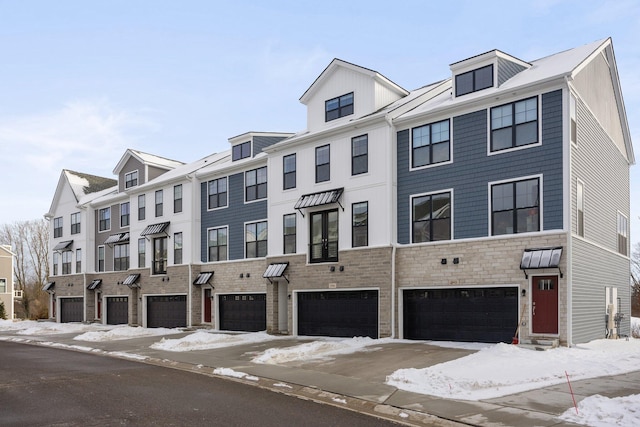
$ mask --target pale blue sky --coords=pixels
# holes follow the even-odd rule
[[[396,1],[269,1],[57,0],[0,0],[0,157],[3,161],[4,180],[14,185],[0,187],[0,223],[39,218],[48,210],[62,168],[109,177],[127,147],[187,162],[228,148],[227,138],[249,131],[295,132],[305,128],[306,112],[298,99],[334,57],[376,70],[409,91],[450,76],[449,64],[496,48],[527,61],[612,36],[636,156],[640,156],[640,2],[633,0],[599,1]],[[640,241],[640,171],[632,167],[632,241]]]

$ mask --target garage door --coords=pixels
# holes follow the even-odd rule
[[[128,297],[106,297],[107,313],[107,324],[113,324],[111,325],[122,324],[128,324]]]
[[[321,336],[344,337],[365,336],[378,339],[378,291],[373,290],[365,291],[340,291],[302,292],[297,294],[298,310],[298,335]]]
[[[147,296],[147,327],[164,327],[168,328],[183,327],[187,327],[187,299],[185,295],[164,295],[160,296]]]
[[[60,298],[60,319],[61,323],[74,322],[83,322],[83,297],[74,297],[72,298]]]
[[[266,330],[266,294],[236,294],[232,295],[219,295],[219,304],[220,322],[219,329],[223,330],[242,331],[254,332]]]
[[[409,339],[497,343],[498,342],[511,342],[518,323],[518,287],[501,287],[499,288],[477,288],[403,290],[403,320],[404,338]]]

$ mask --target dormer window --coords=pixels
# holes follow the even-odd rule
[[[138,172],[137,170],[125,174],[125,189],[131,188],[137,186],[138,184]]]
[[[460,96],[481,90],[492,87],[494,86],[493,77],[493,64],[464,73],[455,76],[456,96]]]
[[[232,161],[235,161],[250,157],[251,155],[251,142],[249,141],[244,143],[233,146],[232,151]]]
[[[326,122],[330,121],[349,115],[353,114],[354,110],[353,99],[353,92],[348,94],[325,101],[325,120]]]

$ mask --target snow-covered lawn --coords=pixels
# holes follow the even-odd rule
[[[581,379],[622,374],[640,369],[640,339],[597,340],[570,348],[561,348],[545,351],[534,351],[507,344],[426,343],[428,344],[476,350],[473,354],[422,369],[408,367],[391,373],[387,378],[387,384],[409,391],[447,398],[481,400]],[[274,346],[255,356],[252,362],[266,364],[279,364],[331,358],[338,355],[359,352],[375,352],[378,345],[400,341],[391,339],[356,338],[345,339],[318,338],[298,345],[281,348]],[[20,335],[46,335],[79,333],[74,339],[89,342],[106,341],[185,332],[179,329],[152,329],[117,326],[70,324],[25,321],[17,322],[0,320],[0,331],[8,331]],[[640,426],[640,394],[613,399],[595,395],[583,400],[577,408],[570,408],[561,416],[564,420],[591,426]],[[241,334],[197,331],[178,339],[162,338],[151,346],[155,349],[178,352],[212,349],[243,344],[275,341],[283,338],[269,335],[263,332]],[[215,373],[249,379],[244,373],[221,369]],[[632,328],[640,329],[640,319],[632,317]]]

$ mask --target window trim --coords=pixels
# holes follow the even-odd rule
[[[63,235],[63,217],[61,216],[59,217],[55,217],[53,220],[53,238],[61,238]]]
[[[109,205],[109,207],[98,209],[98,232],[107,232],[111,230],[111,208]],[[101,219],[101,212],[108,212],[109,219]],[[107,225],[109,226],[103,229],[101,223],[103,221],[105,221],[105,226]]]
[[[229,205],[229,180],[227,175],[223,177],[217,178],[206,181],[207,211],[212,211],[227,208]],[[210,199],[211,195],[209,191],[210,191],[210,183],[214,181],[219,181],[221,180],[225,180],[224,204],[224,205],[213,207],[210,206]],[[221,192],[216,192],[216,198],[220,197]],[[218,187],[218,185],[215,186]]]
[[[244,244],[244,259],[255,259],[266,258],[268,255],[268,219],[260,219],[262,220],[249,221],[245,222],[243,227],[244,237],[243,236]],[[267,234],[266,239],[262,240],[258,240],[257,225],[256,228],[256,241],[255,239],[256,247],[256,257],[247,258],[247,245],[248,243],[246,238],[247,234],[247,226],[255,224],[260,224],[265,223]],[[264,240],[266,249],[265,248],[266,253],[261,257],[258,253],[258,242],[262,242]]]
[[[138,203],[137,207],[138,215],[138,221],[141,221],[146,220],[146,194],[140,194],[142,195],[138,195],[137,203]],[[143,205],[141,207],[140,204],[141,199],[143,201]],[[142,215],[139,214],[142,212]]]
[[[413,245],[424,244],[430,244],[440,242],[450,242],[455,240],[454,231],[454,188],[448,188],[446,189],[441,189],[433,191],[414,194],[409,195],[409,243]],[[445,193],[449,193],[450,199],[450,238],[447,240],[432,240],[424,242],[413,242],[413,226],[414,222],[413,217],[413,198],[437,195]]]
[[[288,155],[283,156],[283,191],[297,188],[297,159],[296,152]],[[294,166],[293,170],[288,172],[286,170],[286,158],[293,158]],[[287,188],[287,175],[293,175],[293,185]]]
[[[130,266],[130,243],[124,243],[122,244],[117,244],[113,246],[112,257],[113,255],[113,271],[125,271],[129,270]],[[116,257],[116,247],[120,253],[124,248],[126,246],[126,256]],[[126,258],[126,261],[124,261],[126,268],[122,268],[122,263]],[[121,268],[116,268],[117,264]],[[115,260],[121,260],[117,263]]]
[[[453,163],[453,127],[451,118],[446,118],[444,119],[412,127],[408,129],[409,133],[409,171],[421,170],[446,165]],[[432,127],[431,126],[445,121],[449,121],[449,137],[448,141],[449,149],[449,159],[445,161],[435,163],[431,163],[419,166],[414,166],[413,157],[414,157],[413,136],[413,130],[419,128],[426,126]],[[432,145],[430,140],[429,147],[433,146]]]
[[[628,216],[617,210],[616,219],[616,252],[622,256],[629,257],[629,223]],[[624,218],[625,226],[624,235],[620,234],[621,224],[620,226],[621,218]],[[623,252],[620,250],[621,246],[621,237],[625,239],[625,251]]]
[[[541,146],[542,144],[542,113],[541,96],[538,94],[513,101],[488,107],[487,112],[487,156],[497,155]],[[491,113],[492,109],[509,105],[515,106],[516,103],[529,100],[536,98],[537,106],[537,116],[536,120],[537,124],[537,142],[493,151],[492,148],[493,136],[492,121],[492,117]],[[510,127],[513,128],[512,133],[515,132],[515,120]]]
[[[206,240],[207,242],[206,249],[207,247],[206,255],[207,253],[207,261],[205,261],[209,263],[214,262],[220,262],[229,261],[229,228],[229,225],[219,226],[207,228]],[[216,230],[220,230],[223,229],[226,231],[226,236],[225,255],[225,259],[221,260],[220,259],[216,260],[210,260],[210,250],[211,246],[209,246],[209,240],[210,242],[209,233],[212,231]],[[216,248],[220,247],[222,245],[217,245]]]
[[[362,134],[364,135],[359,135],[351,138],[351,176],[356,176],[370,173],[369,172],[369,153],[368,134]],[[357,156],[354,156],[354,143],[358,140],[363,139],[361,138],[365,138],[366,150],[366,154],[361,154]],[[359,172],[354,172],[354,162],[356,158],[362,158],[366,158],[366,170]]]
[[[139,176],[139,170],[136,169],[124,174],[124,182],[125,180],[124,186],[125,190],[136,187],[138,186]],[[132,179],[128,179],[128,176],[131,176]],[[135,174],[135,180],[133,176],[133,175]],[[129,185],[127,184],[132,183]]]
[[[369,247],[369,200],[365,201],[357,202],[352,203],[351,208],[351,248],[365,247]],[[355,224],[355,216],[354,209],[356,205],[362,205],[366,203],[366,225],[362,226],[363,225],[357,226]],[[365,228],[366,242],[364,245],[356,245],[355,243],[356,239],[355,238],[356,230],[361,228]]]
[[[96,253],[96,263],[97,261],[96,270],[98,272],[105,272],[106,270],[106,250],[104,245],[98,245]],[[100,266],[100,257],[102,251],[102,269]]]
[[[489,182],[487,183],[488,189],[487,195],[488,209],[488,237],[501,237],[517,235],[527,235],[535,233],[539,233],[544,231],[544,183],[543,174],[536,174]],[[538,211],[539,219],[539,230],[531,232],[517,233],[494,235],[492,233],[492,216],[493,212],[492,209],[492,188],[493,186],[507,183],[523,181],[538,178],[539,189],[538,187],[539,199]]]
[[[71,235],[80,234],[81,232],[81,213],[79,212],[75,212],[70,215],[70,227]],[[74,223],[74,217],[77,218],[77,222]]]
[[[156,218],[161,217],[163,216],[164,210],[164,200],[163,189],[159,189],[161,190],[156,190],[154,194],[154,213]],[[158,204],[158,194],[160,197],[160,201]]]
[[[175,214],[184,212],[183,211],[183,186],[182,184],[178,184],[173,186],[173,213]],[[180,195],[179,193],[180,198],[176,197],[176,193],[179,188]]]
[[[120,228],[129,227],[131,222],[130,211],[130,202],[125,202],[120,204]],[[123,214],[123,209],[126,205],[127,212]],[[126,224],[123,224],[123,220],[126,216]]]
[[[290,213],[288,214],[283,214],[283,220],[282,224],[283,226],[282,230],[283,242],[283,254],[297,254],[297,231],[298,227],[297,220],[297,213]],[[286,226],[286,218],[292,216],[295,218],[294,224],[295,232],[292,234],[287,234],[286,231],[287,227]],[[286,248],[287,248],[286,240],[287,236],[293,236],[294,244],[294,252],[287,252]]]
[[[61,253],[61,275],[71,275],[72,273],[73,255],[71,250],[66,250]],[[66,260],[67,262],[64,261]]]
[[[331,182],[331,144],[324,144],[324,145],[315,147],[314,155],[315,175],[315,182],[316,184],[320,183]],[[326,163],[318,164],[318,150],[323,148],[327,148],[329,154],[328,159],[329,159]],[[324,166],[328,165],[329,172],[328,173],[328,179],[320,181],[318,179],[318,167]]]
[[[268,171],[267,166],[260,167],[245,171],[243,175],[244,177],[244,203],[250,203],[262,201],[267,200],[268,196]],[[247,174],[254,171],[255,175],[255,184],[251,185],[252,186],[247,185]],[[248,196],[248,189],[251,187],[255,187],[256,197],[257,198],[249,200],[247,196]],[[258,182],[258,171],[263,169],[265,170],[265,182]],[[263,184],[264,187],[265,195],[264,197],[259,197],[259,190]]]

